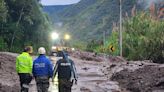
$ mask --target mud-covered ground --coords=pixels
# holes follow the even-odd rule
[[[19,80],[17,75],[15,71],[15,57],[11,55],[7,54],[4,54],[0,53],[0,92],[18,92],[19,88]]]
[[[116,57],[106,56],[105,59],[103,55],[97,55],[94,53],[81,52],[71,53],[71,59],[75,62],[77,70],[79,77],[78,81],[78,85],[74,85],[72,89],[72,92],[164,92],[164,66],[162,63],[161,65],[157,64],[151,63],[148,61],[131,61],[127,62],[127,61],[119,57]],[[4,53],[0,52],[0,92],[19,92],[20,87],[19,86],[19,79],[15,71],[15,58],[18,54],[8,53]],[[31,84],[30,92],[36,92],[36,88],[34,80]],[[53,63],[54,62],[55,64],[55,57],[50,57]],[[58,92],[56,91],[52,89],[51,92]]]
[[[111,80],[116,81],[118,81],[121,86],[132,92],[164,92],[164,66],[162,65],[147,65],[142,68],[138,69],[134,71],[126,69],[123,70],[115,74],[111,77]]]

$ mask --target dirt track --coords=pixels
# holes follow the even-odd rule
[[[83,55],[82,58],[79,56],[75,56],[76,58],[71,57],[75,62],[77,69],[79,75],[78,84],[73,86],[73,92],[164,92],[164,77],[163,79],[164,73],[164,65],[160,65],[151,63],[141,62],[142,61],[134,62],[127,62],[117,57],[113,58],[113,57],[108,58],[105,60],[100,56],[96,56],[96,60],[92,62],[92,58],[95,57],[94,54]],[[0,83],[0,92],[16,92],[20,89],[19,84],[19,80],[17,75],[15,72],[15,56],[17,56],[17,54],[7,53],[4,54],[0,53],[0,76],[1,74]],[[32,83],[32,87],[29,92],[36,92],[35,85],[34,87],[35,83],[33,81]],[[51,92],[55,92],[57,91],[53,91]],[[54,56],[52,59],[53,60]]]

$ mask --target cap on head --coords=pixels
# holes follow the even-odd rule
[[[27,46],[24,48],[24,52],[33,53],[33,47],[31,46]]]
[[[38,50],[38,53],[41,54],[46,54],[46,51],[44,47],[40,47]]]

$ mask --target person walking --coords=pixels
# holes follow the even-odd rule
[[[33,66],[33,75],[35,78],[35,79],[37,86],[37,91],[40,92],[48,92],[49,84],[49,79],[52,78],[53,72],[53,68],[52,68],[53,66],[51,62],[46,56],[45,53],[46,55],[46,51],[44,47],[40,47],[38,50],[39,55],[37,59],[35,61],[34,59]]]
[[[56,63],[55,68],[54,66],[54,71],[53,78],[55,77],[58,72],[58,86],[59,92],[71,92],[71,90],[74,80],[76,85],[77,83],[77,75],[75,66],[74,62],[70,59],[69,59],[67,54],[63,51],[59,51],[57,54],[58,56],[62,56],[63,58],[58,60]]]
[[[20,81],[21,91],[22,92],[28,92],[29,88],[29,83],[31,82],[32,78],[32,68],[33,64],[32,57],[30,55],[33,51],[33,50],[32,46],[27,46],[26,48],[25,46],[23,53],[18,56],[17,55],[16,62],[16,72],[18,73]]]

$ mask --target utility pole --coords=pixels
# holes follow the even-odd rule
[[[119,43],[120,53],[121,58],[122,56],[122,0],[120,0],[120,24],[119,37]]]
[[[105,37],[106,39],[105,35],[105,31],[103,31],[103,45],[105,49],[105,39],[106,41]]]
[[[104,30],[103,32],[103,47],[104,55],[104,59],[106,62],[106,57],[105,50],[105,46],[106,38],[105,40],[106,36],[105,38],[106,34]]]

